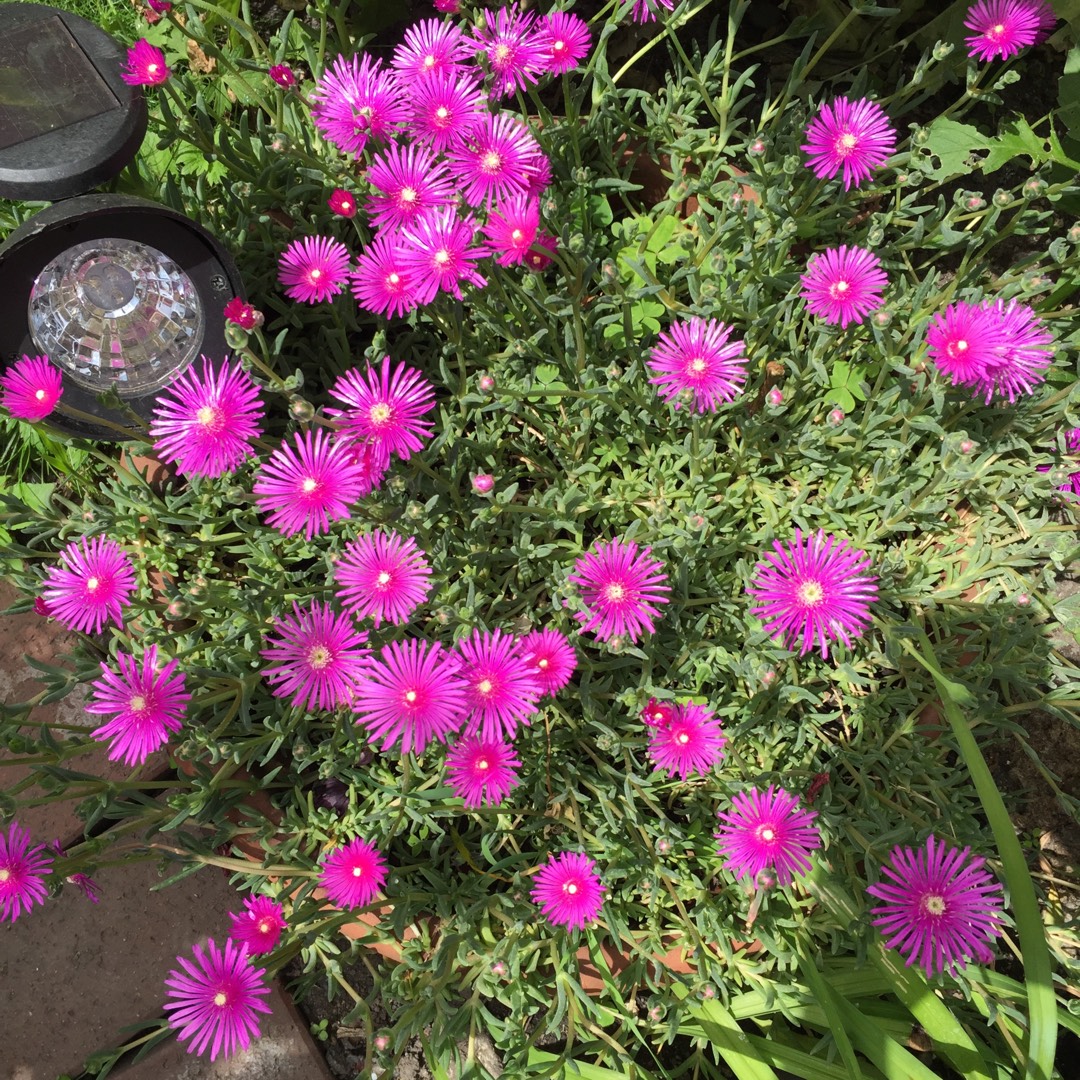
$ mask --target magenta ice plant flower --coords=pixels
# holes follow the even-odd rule
[[[551,924],[580,930],[599,916],[602,906],[604,889],[594,860],[582,853],[563,852],[551,855],[535,876],[531,897]]]
[[[246,897],[243,902],[244,910],[240,914],[229,912],[232,927],[229,932],[230,939],[246,949],[252,955],[269,953],[276,947],[283,931],[287,925],[281,904],[265,896]]]
[[[224,305],[223,313],[225,320],[247,331],[251,331],[263,323],[263,316],[249,303],[238,297],[234,297]]]
[[[475,51],[466,39],[464,30],[459,24],[435,19],[426,19],[415,23],[405,31],[404,41],[395,48],[391,62],[398,78],[411,89],[423,81],[444,76],[455,77],[468,71],[467,62]]]
[[[714,836],[719,842],[718,853],[724,860],[724,865],[737,879],[755,881],[760,872],[773,870],[781,887],[790,884],[794,876],[804,874],[812,868],[809,853],[821,846],[820,836],[813,822],[817,812],[800,808],[798,797],[771,785],[764,793],[754,789],[734,795],[731,811],[716,813],[722,825]]]
[[[541,18],[536,26],[535,39],[541,55],[541,69],[554,74],[566,73],[576,68],[588,53],[591,43],[591,36],[586,21],[571,13],[556,11]]]
[[[149,431],[159,458],[166,463],[174,462],[180,475],[217,477],[234,470],[254,452],[249,442],[261,435],[260,421],[263,415],[258,388],[251,376],[238,364],[232,368],[227,359],[219,369],[203,355],[201,375],[193,364],[165,388],[158,400]]]
[[[121,71],[121,77],[126,84],[134,86],[159,86],[168,79],[171,73],[166,63],[164,53],[145,39],[140,39],[127,51],[127,67]]]
[[[384,232],[375,238],[358,256],[356,268],[351,277],[351,287],[353,295],[360,307],[368,311],[390,317],[404,315],[418,305],[418,290],[413,286],[412,272],[405,267],[406,253],[400,237],[390,232]]]
[[[806,131],[807,142],[801,148],[810,158],[808,165],[819,179],[828,179],[842,171],[845,190],[856,187],[893,154],[896,147],[896,133],[880,105],[868,99],[849,100],[845,98],[839,98],[822,105]]]
[[[453,202],[455,195],[446,165],[437,159],[434,152],[422,146],[392,143],[372,158],[366,177],[376,192],[367,202],[366,207],[373,225],[378,229],[400,230],[416,224],[424,215]]]
[[[376,847],[364,839],[357,837],[327,854],[321,862],[321,871],[318,882],[334,905],[342,909],[365,906],[371,903],[385,883],[388,871],[385,857]]]
[[[422,450],[425,440],[431,437],[433,427],[432,422],[421,418],[435,407],[434,387],[420,371],[401,364],[391,370],[391,358],[385,355],[378,368],[368,367],[366,372],[351,368],[340,376],[331,388],[330,395],[348,404],[348,409],[326,408],[325,413],[335,419],[341,440],[348,442],[357,440],[378,443],[386,452],[407,461],[413,453]]]
[[[674,702],[666,701],[659,701],[654,698],[650,698],[642,712],[641,717],[643,723],[648,727],[656,729],[665,727],[676,717],[677,707]]]
[[[348,544],[334,568],[334,578],[338,585],[336,595],[344,608],[357,618],[372,617],[377,629],[384,620],[395,625],[406,623],[417,607],[425,601],[431,589],[431,569],[423,552],[412,537],[404,538],[394,532],[378,530],[355,538]]]
[[[950,305],[942,312],[936,313],[927,330],[928,353],[935,364],[956,385],[975,386],[988,364],[992,363],[1005,346],[1004,328],[979,305],[959,301]]]
[[[50,615],[70,630],[97,634],[109,620],[118,627],[123,625],[122,612],[135,588],[135,576],[130,557],[114,540],[101,535],[90,538],[85,536],[68,544],[60,551],[58,564],[46,569],[46,579],[42,594]]]
[[[466,703],[468,710],[467,733],[480,731],[486,740],[513,739],[519,724],[528,726],[542,691],[515,638],[497,628],[493,633],[474,628],[471,634],[457,643],[457,650],[463,661],[461,675],[466,685]]]
[[[500,739],[477,736],[467,736],[458,740],[448,753],[446,760],[447,781],[455,795],[463,799],[466,807],[471,809],[484,805],[497,806],[519,782],[517,771],[521,763],[513,747]]]
[[[202,1054],[209,1048],[211,1062],[221,1055],[227,1057],[239,1050],[246,1050],[260,1034],[258,1013],[271,1013],[271,1006],[264,1000],[271,992],[260,971],[253,966],[247,949],[228,939],[222,951],[212,938],[204,949],[197,943],[193,949],[193,959],[177,956],[180,970],[173,969],[165,979],[166,999],[164,1007],[170,1025],[177,1033],[178,1041],[189,1044],[186,1048],[189,1053]]]
[[[474,76],[467,74],[462,76],[444,75],[425,80],[411,89],[408,128],[416,142],[440,153],[462,142],[471,130],[488,115],[487,98]]]
[[[577,664],[577,655],[573,646],[562,633],[553,628],[531,631],[519,640],[520,653],[525,663],[530,669],[541,690],[541,696],[553,696],[569,683]]]
[[[648,366],[655,373],[649,380],[650,384],[656,385],[661,398],[679,408],[682,398],[688,399],[699,413],[715,412],[723,402],[730,402],[740,393],[747,377],[747,360],[744,343],[741,339],[729,340],[734,329],[720,321],[695,317],[675,323],[659,336],[656,346],[652,349]]]
[[[360,154],[369,139],[384,141],[402,128],[410,113],[404,88],[382,62],[362,51],[349,58],[339,56],[320,80],[314,92],[312,115],[316,126],[327,141],[346,153]]]
[[[150,644],[145,649],[140,662],[135,656],[121,652],[116,655],[117,671],[102,661],[102,676],[92,683],[91,697],[85,708],[88,713],[112,717],[106,723],[91,732],[92,738],[110,742],[108,760],[119,760],[130,766],[141,764],[180,730],[191,695],[185,690],[185,674],[177,669],[178,663],[175,659],[167,661],[159,670],[157,662],[157,646]]]
[[[656,21],[657,15],[661,8],[670,11],[674,9],[675,0],[634,0],[630,18],[637,23],[644,23]]]
[[[575,618],[582,623],[581,631],[593,631],[601,642],[618,635],[635,642],[643,632],[654,633],[656,620],[663,614],[659,605],[668,603],[670,590],[662,562],[651,557],[651,547],[640,548],[635,541],[624,541],[617,537],[610,541],[597,540],[589,551],[577,559],[567,580],[578,587],[586,612],[576,614]]]
[[[1056,17],[1050,5],[1043,0],[979,0],[967,11],[964,26],[973,33],[965,39],[970,56],[978,61],[985,62],[998,58],[1007,60],[1038,40],[1041,34],[1055,25]]]
[[[535,241],[540,221],[540,200],[519,193],[506,197],[492,210],[482,228],[487,243],[486,247],[500,266],[521,265]]]
[[[283,64],[277,64],[270,67],[268,71],[269,77],[277,84],[283,88],[288,89],[294,87],[297,83],[297,77],[289,65]]]
[[[871,909],[872,921],[885,937],[885,947],[897,949],[904,957],[906,967],[917,963],[930,976],[964,967],[973,956],[985,965],[994,958],[986,943],[999,933],[1003,889],[984,868],[985,859],[971,856],[971,848],[955,849],[931,835],[920,849],[896,847],[882,868],[883,880],[866,888],[869,894],[884,903]]]
[[[493,12],[489,9],[484,14],[484,25],[474,28],[474,38],[485,56],[493,78],[492,96],[496,98],[507,96],[517,91],[526,91],[529,85],[537,82],[544,69],[545,53],[532,29],[534,17],[533,12],[519,12],[515,4]]]
[[[379,487],[382,480],[390,465],[390,454],[383,444],[375,440],[365,440],[351,439],[346,444],[352,461],[359,471],[361,498]]]
[[[720,761],[727,740],[721,729],[720,722],[709,708],[690,702],[674,706],[672,718],[654,729],[648,745],[648,753],[656,771],[662,770],[685,781],[692,774],[705,775]]]
[[[493,199],[497,203],[516,193],[528,193],[529,171],[542,153],[527,125],[507,111],[494,114],[486,114],[478,124],[472,128],[464,141],[448,149],[447,155],[450,166],[457,179],[466,202],[474,206],[488,205]]]
[[[349,617],[333,611],[329,604],[314,601],[304,609],[294,600],[292,614],[277,617],[274,629],[275,637],[268,636],[260,655],[273,666],[262,672],[276,697],[288,698],[290,705],[303,709],[331,711],[351,703],[367,654],[365,646],[368,634],[357,631]]]
[[[442,742],[462,727],[467,715],[466,685],[460,674],[461,660],[443,649],[441,643],[410,639],[403,642],[390,642],[382,649],[378,659],[368,662],[361,677],[353,707],[356,722],[367,729],[370,736],[380,742],[383,752],[391,752],[400,743],[400,753],[421,753],[432,739]]]
[[[349,280],[350,260],[348,249],[339,241],[324,236],[312,236],[292,241],[279,259],[278,278],[290,299],[312,304],[327,300],[341,292]]]
[[[62,394],[62,374],[45,355],[31,357],[25,354],[0,376],[0,405],[7,409],[13,418],[34,422],[40,421],[52,413],[56,407]]]
[[[552,256],[558,249],[558,242],[556,238],[540,231],[533,245],[526,254],[524,260],[525,265],[531,270],[538,273],[547,269],[553,262]]]
[[[53,859],[44,852],[45,844],[31,845],[31,833],[13,819],[8,825],[6,833],[0,829],[0,922],[7,920],[12,923],[23,914],[28,914],[36,904],[44,904],[48,894],[44,881]]]
[[[351,193],[343,189],[334,189],[327,200],[327,204],[333,214],[348,219],[355,217],[357,210],[357,202]]]
[[[349,506],[360,497],[362,488],[361,471],[345,442],[335,440],[321,429],[295,432],[292,445],[287,439],[258,470],[253,488],[259,509],[267,515],[267,523],[287,536],[302,532],[308,540],[329,530],[332,521],[350,517]]]
[[[1080,427],[1065,430],[1064,437],[1066,451],[1074,460],[1063,462],[1060,474],[1063,478],[1062,482],[1058,484],[1058,490],[1069,494],[1080,499],[1080,461],[1075,460],[1080,458]],[[1039,472],[1051,472],[1051,466],[1039,466]]]
[[[805,536],[796,528],[794,540],[784,545],[777,540],[757,565],[747,591],[757,602],[750,612],[763,621],[765,632],[791,650],[800,645],[800,656],[817,646],[826,659],[830,641],[841,640],[849,649],[870,623],[870,606],[877,598],[877,577],[866,573],[871,563],[865,552],[852,548],[847,540],[839,540],[831,534],[827,538],[822,531]]]
[[[887,278],[876,255],[869,250],[842,245],[811,255],[800,283],[808,311],[828,323],[845,328],[851,323],[860,321],[882,305],[882,289],[887,285]]]

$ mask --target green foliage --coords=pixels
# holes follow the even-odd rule
[[[263,37],[240,8],[198,1],[152,30],[177,71],[156,99],[151,138],[117,186],[187,210],[234,250],[265,324],[236,348],[270,404],[260,459],[282,435],[324,424],[336,375],[388,356],[422,370],[438,389],[434,438],[325,536],[286,538],[267,526],[251,495],[255,461],[220,479],[174,479],[158,489],[127,466],[89,492],[4,500],[5,558],[29,598],[65,541],[104,532],[135,553],[140,590],[122,626],[41,670],[42,694],[5,707],[4,744],[35,767],[48,798],[78,798],[89,838],[71,850],[66,872],[86,871],[131,851],[159,859],[170,881],[211,863],[288,904],[290,929],[267,969],[301,958],[305,976],[354,997],[347,1023],[371,1025],[370,1005],[341,974],[371,943],[399,951],[398,963],[371,965],[379,995],[394,1008],[389,1054],[421,1032],[433,1068],[474,1061],[476,1033],[490,1034],[511,1075],[771,1077],[1050,1075],[1054,1031],[1074,1022],[1055,997],[1074,973],[1075,926],[1038,923],[1044,888],[988,786],[980,745],[1019,736],[1014,717],[1037,707],[1074,722],[1076,667],[1050,645],[1051,628],[1076,629],[1075,605],[1051,600],[1055,579],[1076,564],[1076,505],[1055,498],[1058,431],[1080,425],[1076,362],[1077,239],[1058,207],[1080,187],[1050,170],[1077,164],[1057,138],[1072,114],[988,123],[977,78],[919,6],[831,5],[775,29],[780,65],[742,24],[751,6],[737,1],[706,27],[704,3],[662,21],[644,43],[606,14],[593,25],[596,48],[584,70],[519,102],[554,169],[541,211],[560,248],[546,274],[484,263],[488,285],[388,322],[360,312],[350,296],[307,308],[282,295],[275,264],[289,240],[318,232],[360,250],[372,239],[364,221],[333,218],[325,201],[334,186],[362,192],[356,163],[318,138],[301,95],[275,87],[264,72],[278,61],[316,77],[341,49],[353,50],[345,4],[318,3]],[[266,632],[293,603],[333,599],[335,563],[351,538],[379,525],[413,536],[434,566],[433,594],[408,627],[372,630],[371,645],[413,634],[452,644],[474,628],[558,627],[576,642],[578,673],[520,734],[521,783],[502,806],[467,813],[446,784],[442,747],[403,757],[374,753],[347,711],[309,714],[273,696],[261,673]],[[933,833],[985,854],[1006,879],[1028,985],[974,966],[946,983],[902,967],[870,925],[865,890],[893,846]],[[101,782],[76,768],[91,739],[26,727],[32,708],[98,676],[100,659],[153,646],[180,661],[195,699],[170,751],[182,770],[176,779]],[[842,535],[871,556],[881,591],[872,628],[849,650],[798,656],[765,635],[744,591],[760,555],[798,528]],[[1001,296],[1033,306],[1053,331],[1058,353],[1046,383],[1013,405],[984,405],[934,371],[924,341],[929,320],[951,302]],[[715,814],[736,792],[773,783],[803,794],[822,773],[829,780],[814,802],[826,846],[813,874],[755,907],[715,854]],[[600,643],[575,631],[580,601],[566,576],[592,541],[616,535],[650,545],[669,575],[673,601],[645,641]],[[800,149],[811,109],[834,94],[870,95],[929,118],[861,191],[814,178]],[[661,330],[692,314],[733,324],[750,360],[745,393],[713,414],[663,404],[649,380],[648,356]],[[844,332],[807,315],[799,281],[810,253],[843,243],[874,248],[890,278],[883,309]],[[682,782],[652,768],[640,712],[650,696],[706,703],[724,721],[728,755],[712,774]],[[314,893],[318,861],[329,846],[358,834],[378,844],[394,868],[364,945],[337,933],[356,913],[328,910]],[[534,872],[549,851],[586,850],[599,861],[607,894],[601,920],[578,935],[546,925],[528,899]],[[838,51],[871,43],[889,55],[878,77]],[[675,948],[693,958],[690,974],[667,970],[652,959]],[[929,1064],[906,1046],[916,1021],[934,1042]],[[328,806],[318,785],[334,781],[346,792],[344,808]],[[215,62],[212,73],[187,65],[189,40]],[[654,90],[627,88],[638,69],[659,72]],[[943,708],[949,729],[928,738],[926,716]],[[471,491],[475,472],[496,477],[490,498]],[[674,1067],[666,1055],[673,1039],[690,1056]],[[596,994],[581,988],[586,967],[599,972]]]

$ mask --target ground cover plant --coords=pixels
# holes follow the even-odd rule
[[[0,917],[26,919],[67,881],[107,902],[110,862],[156,857],[168,878],[225,866],[239,889],[231,937],[179,958],[162,991],[163,1013],[129,1048],[177,1035],[191,1052],[218,1058],[257,1039],[265,978],[292,961],[354,1001],[347,1021],[365,1031],[365,1075],[420,1035],[433,1074],[486,1075],[476,1044],[490,1039],[508,1076],[897,1076],[1052,1077],[1059,1034],[1075,1033],[1076,927],[1030,845],[1017,836],[983,754],[1036,708],[1076,725],[1076,668],[1049,639],[1079,622],[1052,587],[1078,560],[1077,195],[1069,77],[1080,53],[1048,4],[980,2],[935,16],[861,3],[754,15],[750,4],[616,3],[579,9],[425,8],[395,39],[368,38],[350,5],[322,2],[257,31],[246,5],[154,3],[124,70],[153,102],[152,133],[118,185],[191,214],[235,252],[248,290],[228,303],[230,358],[195,362],[162,392],[154,419],[131,438],[173,468],[163,485],[96,443],[75,446],[111,471],[79,504],[55,490],[43,505],[5,496],[5,569],[39,613],[81,636],[75,653],[41,669],[41,695],[4,708],[7,760],[32,764],[46,799],[79,798],[87,839],[59,852],[17,822],[27,783],[0,796]],[[25,357],[2,380],[7,413],[39,431],[64,415],[63,383],[48,358]],[[1061,100],[1047,117],[1017,116],[1006,104],[1032,48],[1052,34],[1061,50]],[[88,736],[34,724],[33,706],[82,688],[99,726]],[[95,743],[133,771],[115,783],[79,771],[78,756]],[[342,970],[354,958],[367,963],[386,1023]],[[165,753],[176,772],[150,782],[150,764]],[[35,208],[5,205],[8,226]]]

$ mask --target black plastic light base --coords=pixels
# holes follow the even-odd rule
[[[223,308],[231,298],[245,296],[239,273],[230,255],[211,235],[187,217],[158,204],[138,198],[104,194],[95,194],[69,199],[45,209],[10,235],[0,250],[0,370],[6,370],[24,355],[41,355],[31,336],[27,314],[30,295],[39,274],[50,261],[76,244],[106,238],[121,238],[148,245],[167,255],[189,277],[198,294],[205,318],[202,340],[194,354],[193,363],[201,353],[220,366],[227,354]],[[132,430],[131,422],[121,411],[104,408],[95,395],[65,376],[62,403]],[[73,435],[111,441],[125,438],[113,428],[65,416],[59,409],[50,416],[49,423]],[[150,420],[159,393],[125,398],[125,404],[146,420]]]

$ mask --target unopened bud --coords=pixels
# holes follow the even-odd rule
[[[494,390],[496,384],[494,378],[488,374],[483,374],[478,377],[477,383],[480,390],[486,393],[489,393]]]
[[[845,413],[840,408],[834,408],[827,414],[827,423],[833,427],[838,427],[843,424],[845,417]]]
[[[303,423],[310,423],[314,418],[316,410],[312,403],[301,397],[295,396],[290,399],[289,407],[291,416],[296,420]]]
[[[1011,193],[1003,189],[999,188],[993,193],[992,200],[995,206],[999,208],[1004,208],[1010,205],[1012,201]]]
[[[771,406],[777,407],[783,404],[784,398],[782,391],[778,387],[774,387],[766,394],[766,401]]]
[[[489,494],[493,489],[495,481],[494,477],[490,474],[482,473],[472,475],[471,480],[472,488],[475,493],[483,495]]]

